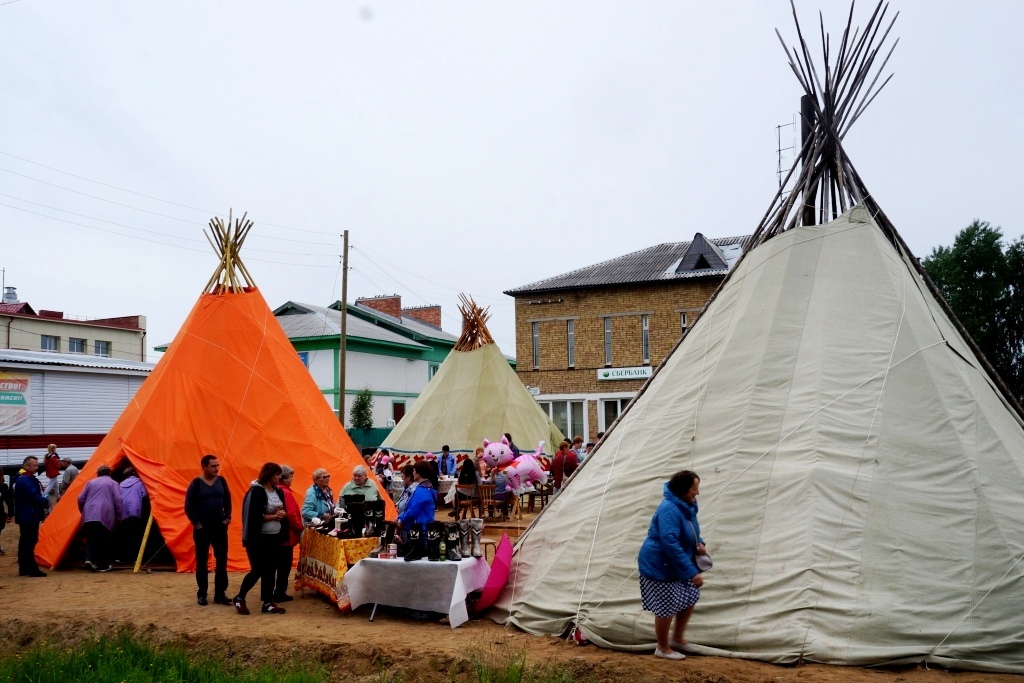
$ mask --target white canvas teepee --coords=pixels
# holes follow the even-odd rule
[[[534,634],[563,634],[573,623],[597,645],[649,652],[655,645],[653,617],[640,604],[636,557],[666,480],[677,470],[692,469],[701,476],[700,527],[715,561],[687,631],[688,639],[711,652],[781,663],[808,661],[855,665],[927,662],[950,667],[1024,673],[1024,623],[1018,606],[1024,588],[1024,423],[1017,408],[932,293],[926,278],[853,170],[835,135],[844,120],[828,111],[837,93],[816,92],[817,129],[804,146],[804,169],[794,185],[805,190],[783,198],[752,239],[756,246],[742,258],[696,323],[568,485],[520,540],[498,616]],[[804,211],[817,192],[830,195],[831,206]],[[823,216],[831,221],[813,226],[806,216]],[[840,178],[846,189],[830,194]]]
[[[544,452],[550,456],[563,437],[519,379],[486,328],[487,313],[464,296],[460,306],[464,319],[462,336],[409,412],[380,446],[401,455],[421,455],[427,452],[438,452],[442,445],[449,444],[451,452],[471,455],[484,439],[497,440],[505,433],[510,433],[523,452],[533,452],[540,441],[545,441]]]

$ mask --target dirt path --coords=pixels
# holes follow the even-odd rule
[[[525,652],[531,664],[559,663],[568,666],[579,680],[606,681],[633,680],[658,681],[747,681],[852,683],[871,680],[881,683],[994,682],[1021,683],[1023,677],[915,669],[887,671],[813,665],[783,667],[731,659],[692,656],[683,662],[659,661],[652,656],[620,653],[589,646],[581,647],[553,638],[534,637],[486,620],[473,620],[454,630],[445,624],[418,622],[382,608],[372,624],[366,607],[344,616],[325,600],[308,592],[287,605],[288,614],[238,616],[231,607],[196,605],[194,576],[161,571],[134,575],[127,568],[97,575],[78,569],[53,570],[47,578],[19,578],[16,563],[17,527],[9,525],[0,539],[9,552],[0,558],[0,653],[7,654],[43,641],[71,648],[81,639],[129,628],[157,643],[183,643],[195,651],[247,662],[279,662],[294,658],[316,658],[332,671],[335,680],[362,680],[447,681],[472,674],[472,658],[496,662],[505,661],[510,653]],[[231,589],[238,587],[242,575],[232,574]]]

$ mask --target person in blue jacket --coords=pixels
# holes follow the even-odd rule
[[[697,519],[699,487],[700,479],[693,471],[684,470],[675,474],[664,486],[664,498],[652,518],[646,539],[641,547],[638,558],[642,604],[644,610],[654,612],[657,641],[655,656],[668,659],[678,660],[686,658],[684,652],[695,651],[684,639],[684,632],[688,621],[699,598],[703,579],[696,565],[696,556],[706,552]],[[670,641],[669,632],[674,616],[675,624]]]
[[[18,552],[19,576],[32,577],[45,577],[35,560],[34,554],[39,535],[39,527],[49,508],[49,499],[43,495],[43,488],[36,476],[39,465],[38,457],[29,456],[24,459],[22,472],[14,483],[15,519],[20,529],[20,535]]]
[[[425,461],[415,462],[413,476],[416,487],[406,505],[404,512],[399,515],[397,525],[399,530],[418,529],[422,531],[425,529],[425,525],[435,520],[436,499],[437,495],[432,485],[431,480],[433,469],[429,462]],[[421,550],[426,548],[426,536],[425,531],[420,538]],[[418,559],[419,553],[414,553],[413,558]],[[409,557],[408,552],[405,557]]]

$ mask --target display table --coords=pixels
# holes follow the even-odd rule
[[[369,556],[370,552],[378,546],[379,537],[369,538],[340,539],[307,530],[303,534],[300,545],[300,554],[296,572],[295,589],[309,588],[323,594],[336,604],[341,611],[346,612],[352,609],[345,580],[350,566]]]
[[[483,558],[467,558],[457,562],[420,560],[408,562],[401,559],[385,560],[366,558],[352,567],[345,576],[352,609],[365,604],[378,604],[447,614],[452,629],[468,621],[466,597],[470,592],[483,589],[491,569]]]

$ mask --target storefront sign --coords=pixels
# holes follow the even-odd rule
[[[0,434],[21,434],[30,432],[29,409],[29,399],[28,392],[30,375],[20,374],[0,371]]]
[[[638,366],[640,367],[618,368],[606,368],[597,370],[597,376],[598,380],[622,380],[647,379],[652,376],[653,370],[651,366]]]

